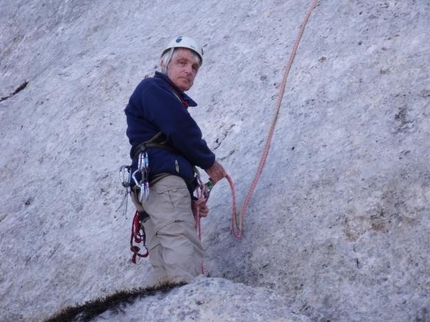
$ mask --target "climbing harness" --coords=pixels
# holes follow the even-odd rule
[[[150,187],[149,176],[150,171],[149,164],[149,158],[147,150],[149,148],[161,148],[173,152],[177,153],[175,149],[167,145],[168,140],[164,134],[160,131],[153,137],[151,139],[140,144],[134,149],[133,154],[133,159],[137,157],[137,169],[131,174],[131,166],[122,166],[120,169],[120,177],[122,180],[123,186],[127,187],[131,187],[131,179],[134,183],[139,189],[139,194],[138,199],[141,203],[148,198],[149,194]],[[139,180],[136,176],[140,174],[141,179]],[[162,177],[158,176],[158,180]],[[127,170],[128,172],[128,177],[127,174]]]

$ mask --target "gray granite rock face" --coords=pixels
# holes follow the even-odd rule
[[[166,294],[161,293],[134,303],[131,308],[127,308],[122,312],[107,312],[99,316],[95,321],[150,321],[164,322],[173,321],[244,321],[255,322],[262,321],[305,322],[312,321],[305,316],[292,313],[288,301],[283,297],[266,288],[252,287],[233,283],[225,279],[201,277],[191,284],[173,290]]]
[[[291,70],[265,168],[245,214],[243,238],[235,240],[230,231],[232,194],[226,180],[216,185],[209,201],[210,215],[203,222],[203,242],[206,249],[206,274],[213,278],[199,280],[162,298],[146,299],[127,309],[124,320],[139,319],[138,312],[168,317],[169,312],[183,321],[222,315],[224,320],[240,320],[240,312],[256,321],[281,319],[284,315],[294,321],[307,317],[313,321],[430,321],[430,218],[430,88],[429,55],[430,2],[426,1],[320,0],[310,19]],[[132,212],[130,203],[125,217],[119,209],[123,194],[118,178],[118,167],[129,162],[123,109],[138,82],[155,71],[161,47],[179,33],[199,39],[205,49],[205,61],[190,94],[200,105],[190,111],[202,128],[206,140],[235,182],[239,210],[257,168],[275,108],[282,75],[300,25],[312,1],[229,1],[207,2],[155,0],[149,4],[142,1],[0,1],[0,193],[3,201],[0,205],[0,318],[5,321],[42,320],[66,307],[142,285],[149,263],[143,260],[132,265],[128,246]],[[154,304],[165,301],[166,312]]]

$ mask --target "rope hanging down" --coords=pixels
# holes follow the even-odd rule
[[[236,214],[236,200],[233,182],[229,176],[226,177],[231,187],[233,196],[232,232],[236,238],[240,238],[242,236],[243,228],[243,221],[245,212],[263,169],[270,148],[270,144],[278,117],[285,89],[287,77],[291,68],[295,56],[303,33],[310,16],[317,4],[318,0],[313,0],[313,1],[302,23],[291,53],[285,69],[282,81],[280,85],[280,89],[277,100],[276,108],[270,128],[259,165],[239,215]]]
[[[233,201],[232,218],[231,226],[233,235],[237,238],[241,238],[243,231],[243,221],[246,210],[261,174],[267,158],[271,142],[280,110],[281,105],[286,85],[286,81],[298,48],[303,33],[310,16],[317,4],[318,0],[313,0],[313,1],[302,23],[298,34],[296,38],[288,61],[284,72],[282,81],[280,85],[280,89],[277,100],[275,112],[273,118],[260,161],[256,173],[246,197],[240,213],[236,215],[236,197],[234,183],[230,176],[227,173],[226,178],[231,188]],[[201,227],[200,216],[198,212],[195,214],[196,224],[196,228],[198,232],[199,239],[201,240]],[[200,189],[198,189],[198,199],[203,199],[207,202],[208,197],[203,196],[203,186],[200,182]],[[204,273],[204,266],[202,270]]]

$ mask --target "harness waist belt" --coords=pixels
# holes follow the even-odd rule
[[[133,159],[141,152],[142,152],[149,148],[161,148],[169,151],[174,153],[178,153],[178,151],[172,147],[167,145],[168,141],[168,140],[164,134],[160,131],[160,132],[156,134],[153,138],[138,145],[133,151]]]

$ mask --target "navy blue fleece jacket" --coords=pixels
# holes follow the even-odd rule
[[[187,110],[187,106],[198,106],[192,99],[176,87],[170,79],[164,74],[155,71],[154,77],[143,79],[131,96],[128,104],[125,109],[127,121],[127,136],[131,145],[130,155],[133,160],[133,172],[137,167],[137,159],[134,155],[135,148],[140,144],[150,139],[161,131],[168,138],[168,145],[174,148],[177,153],[160,148],[148,148],[149,157],[150,179],[155,175],[162,173],[167,173],[180,176],[189,184],[194,178],[193,166],[197,166],[203,169],[209,169],[215,162],[215,156],[202,138],[202,133],[199,127]]]

